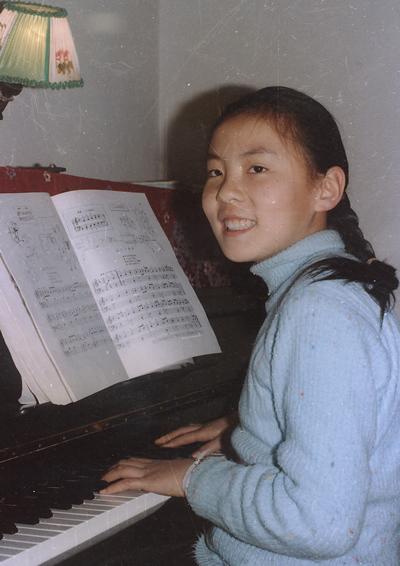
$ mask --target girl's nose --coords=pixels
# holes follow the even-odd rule
[[[243,200],[243,191],[241,187],[239,182],[235,179],[226,177],[221,183],[216,198],[224,202],[241,201]]]

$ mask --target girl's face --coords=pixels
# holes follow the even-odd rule
[[[225,257],[237,262],[258,262],[272,256],[308,235],[326,228],[326,213],[316,210],[320,179],[311,175],[304,157],[292,142],[286,142],[264,118],[241,115],[229,119],[218,127],[213,136],[210,146],[207,167],[208,176],[203,193],[203,208]]]

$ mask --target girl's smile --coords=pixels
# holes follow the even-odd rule
[[[241,233],[246,232],[251,229],[256,225],[256,221],[247,218],[243,218],[232,216],[234,217],[225,217],[222,221],[225,227],[227,235],[238,235]]]
[[[318,210],[320,179],[310,174],[310,168],[305,159],[293,142],[285,141],[265,119],[253,116],[240,115],[229,119],[217,128],[211,141],[207,169],[208,175],[203,194],[203,208],[224,254],[233,261],[260,261],[275,254],[308,235],[326,228],[326,214]]]

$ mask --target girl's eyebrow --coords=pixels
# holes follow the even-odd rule
[[[277,153],[273,150],[261,146],[256,148],[246,151],[241,154],[240,153],[240,157],[245,157],[255,155],[266,154],[273,155],[277,155]]]
[[[263,154],[274,155],[276,156],[277,154],[275,151],[261,146],[253,149],[248,150],[240,154],[239,157],[244,157]],[[219,155],[211,151],[207,153],[207,159],[215,159],[224,160]]]
[[[207,154],[207,158],[208,160],[211,159],[221,159],[219,155],[211,151],[210,150]]]

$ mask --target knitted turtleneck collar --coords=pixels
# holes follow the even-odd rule
[[[250,269],[252,273],[261,277],[267,284],[270,296],[286,281],[302,268],[318,260],[330,256],[346,256],[344,243],[336,230],[324,230],[313,234],[299,241],[275,255],[267,259],[253,265]]]

